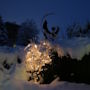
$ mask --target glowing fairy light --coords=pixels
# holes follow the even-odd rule
[[[37,48],[37,45],[35,45],[35,48]]]
[[[29,50],[28,52],[26,52],[25,62],[26,62],[26,69],[27,69],[27,71],[31,71],[32,72],[32,71],[37,71],[38,70],[40,72],[43,65],[47,64],[51,62],[51,60],[49,56],[49,48],[48,49],[44,49],[44,48],[46,48],[46,46],[45,47],[41,45],[31,44],[31,48],[30,45],[29,45],[30,48],[28,48]],[[44,44],[45,46],[46,44]],[[49,46],[49,47],[51,47]],[[41,49],[43,49],[41,50]],[[42,46],[42,47],[41,46]],[[41,51],[40,50],[41,50]],[[43,51],[42,51],[43,50]]]

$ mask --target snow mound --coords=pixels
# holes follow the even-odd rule
[[[68,53],[68,55],[69,53],[72,58],[77,58],[78,60],[82,60],[81,59],[84,55],[89,53],[90,51],[90,38],[86,38],[88,37],[84,38],[77,38],[67,39],[63,39],[59,40],[56,42],[55,43],[59,44],[62,48],[64,52],[64,54]]]

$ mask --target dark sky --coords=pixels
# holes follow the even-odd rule
[[[52,16],[50,16],[48,18],[49,24],[50,24],[54,25],[53,24],[61,26],[65,25],[63,26],[65,26],[69,24],[72,24],[74,22],[84,23],[85,22],[88,20],[90,20],[90,0],[0,0],[0,13],[3,17],[4,21],[8,21],[20,23],[25,21],[27,19],[34,19],[38,25],[39,26],[41,22],[42,18],[45,14],[53,12],[54,13],[56,14]]]

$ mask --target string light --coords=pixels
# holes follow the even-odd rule
[[[25,61],[26,71],[32,73],[31,75],[30,73],[30,79],[31,77],[34,81],[35,82],[39,82],[37,80],[39,76],[39,80],[41,78],[40,73],[43,69],[41,68],[47,64],[49,64],[53,61],[52,60],[50,57],[50,51],[53,47],[52,46],[49,42],[43,41],[41,42],[39,43],[41,44],[30,43],[32,44],[30,44],[26,47],[24,48],[26,49],[24,49],[26,53],[25,57]],[[58,49],[59,53],[60,51],[59,50],[61,49]],[[62,55],[62,51],[60,54]]]

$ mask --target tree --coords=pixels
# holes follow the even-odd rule
[[[0,17],[0,45],[2,46],[3,45],[7,45],[8,43],[8,37],[7,30],[5,29],[3,20],[1,16]]]
[[[16,42],[18,31],[20,27],[18,24],[10,22],[5,22],[5,25],[4,25],[7,30],[8,34],[8,38],[9,40],[8,43],[9,41],[9,46],[13,46],[17,43]]]
[[[58,26],[56,27],[53,26],[51,29],[51,32],[48,28],[48,24],[46,18],[43,23],[43,34],[46,40],[49,40],[54,41],[56,38],[59,32],[59,30],[60,30]]]
[[[3,23],[2,16],[0,16],[0,29],[4,28],[3,27]]]
[[[36,24],[33,20],[32,20],[27,20],[29,21],[25,21],[24,24],[23,22],[18,32],[17,39],[17,44],[20,45],[26,45],[31,42],[35,42],[35,44],[38,40],[39,29],[38,31]]]
[[[75,23],[75,24],[72,25],[67,28],[66,33],[67,31],[67,36],[68,38],[77,37],[81,37],[82,35],[82,27],[80,25]]]
[[[87,31],[90,30],[90,21],[88,21],[86,25],[86,29]]]
[[[67,36],[69,39],[75,37],[90,37],[90,22],[89,20],[83,28],[82,27],[82,26],[76,23],[68,27],[66,31],[67,32]]]

